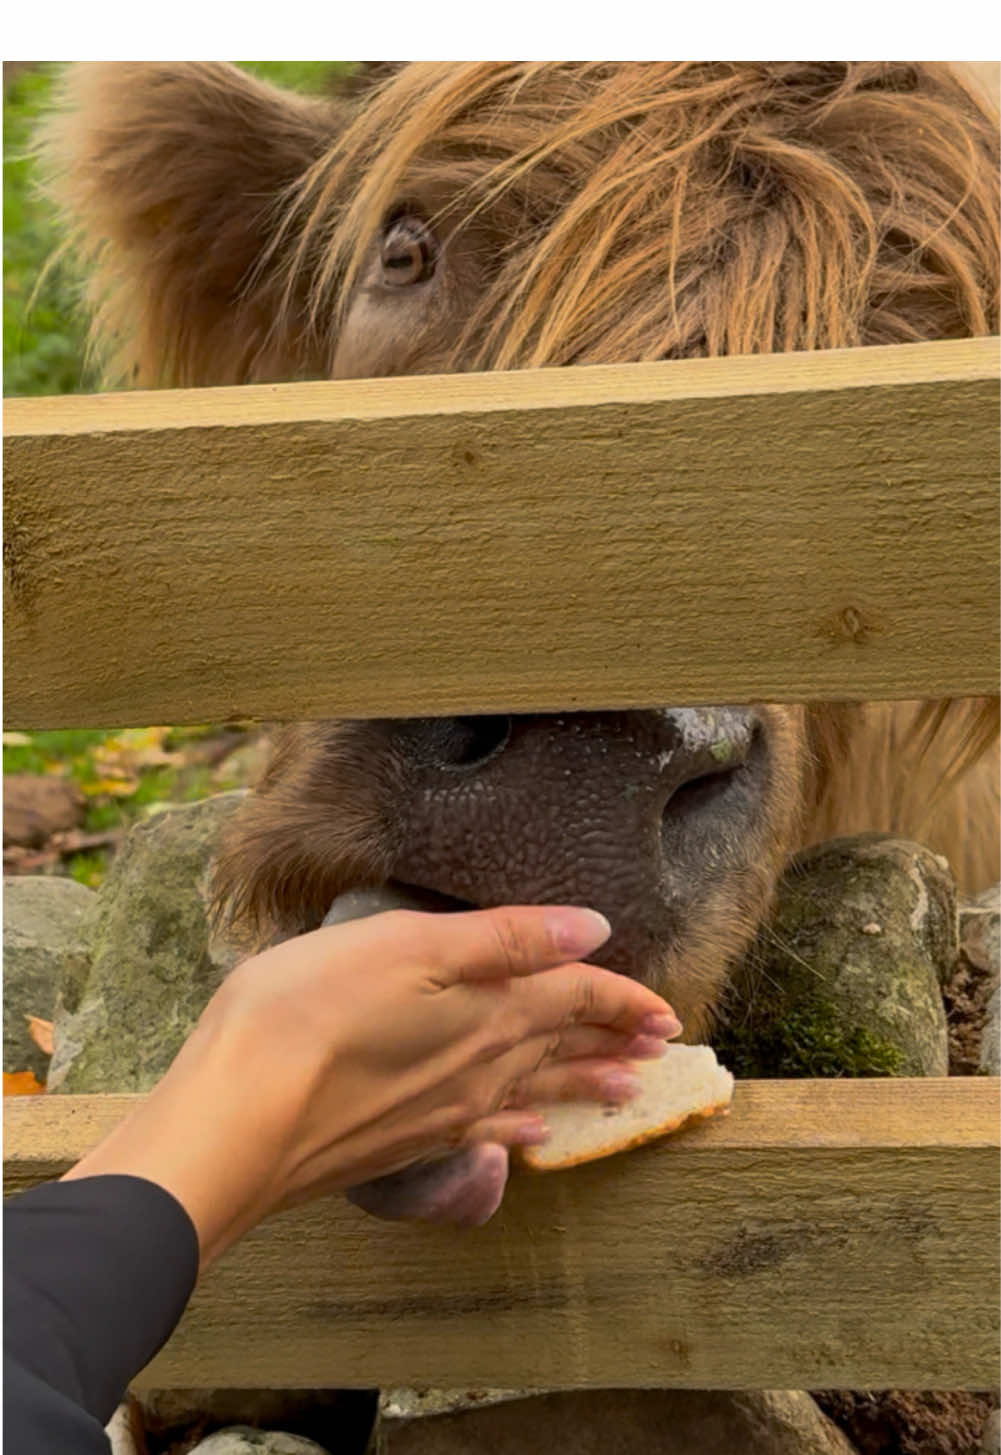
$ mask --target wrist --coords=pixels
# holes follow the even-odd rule
[[[228,1019],[205,1016],[164,1077],[135,1111],[66,1175],[67,1179],[113,1173],[136,1176],[160,1185],[178,1201],[191,1218],[198,1238],[202,1269],[281,1200],[273,1182],[292,1112],[278,1087],[262,1086],[260,1076],[266,1069],[248,1064],[252,1048]]]

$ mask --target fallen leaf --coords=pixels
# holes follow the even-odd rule
[[[83,793],[89,797],[104,795],[119,797],[130,797],[136,792],[139,786],[139,780],[135,777],[129,778],[121,777],[96,779],[81,785]]]
[[[36,1016],[28,1015],[25,1018],[28,1024],[29,1033],[37,1046],[47,1055],[51,1056],[53,1052],[53,1022]]]
[[[11,731],[7,731],[2,733],[2,745],[5,747],[21,747],[30,746],[32,741],[30,736],[22,732]]]
[[[45,1093],[45,1086],[38,1082],[32,1071],[11,1072],[3,1072],[3,1097]]]
[[[92,758],[96,771],[108,778],[132,778],[143,768],[174,765],[183,761],[182,754],[165,750],[164,744],[171,730],[168,726],[144,729],[126,729],[107,739],[93,751]]]

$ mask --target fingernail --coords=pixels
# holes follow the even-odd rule
[[[646,1015],[639,1027],[639,1033],[671,1040],[682,1032],[682,1023],[671,1013]]]
[[[624,1102],[633,1098],[640,1091],[639,1082],[635,1075],[624,1069],[611,1071],[602,1075],[600,1079],[600,1085],[602,1093],[608,1100],[616,1102]]]
[[[612,931],[609,921],[600,913],[591,909],[576,908],[557,911],[548,917],[547,927],[555,947],[570,958],[580,958],[594,951],[610,937]]]
[[[666,1054],[667,1044],[666,1038],[646,1035],[637,1035],[627,1044],[623,1053],[627,1060],[650,1060],[662,1058]]]
[[[515,1140],[518,1145],[529,1146],[542,1144],[550,1137],[550,1130],[541,1119],[541,1117],[524,1124],[515,1135]]]

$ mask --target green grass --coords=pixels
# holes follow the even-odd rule
[[[236,63],[243,68],[278,86],[307,93],[323,93],[333,91],[339,77],[348,75],[354,69],[352,62],[287,61],[281,62],[259,61],[244,61]]]

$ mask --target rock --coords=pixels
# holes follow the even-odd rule
[[[970,903],[960,905],[958,915],[960,949],[975,966],[997,978],[1001,967],[1001,906],[998,901],[1001,886],[996,886]]]
[[[862,1455],[888,1455],[893,1452],[910,1455],[976,1455],[978,1439],[994,1402],[990,1394],[967,1391],[878,1391],[872,1392],[822,1391],[815,1394],[816,1402],[838,1425]]]
[[[314,1441],[322,1448],[329,1447],[340,1455],[362,1455],[366,1448],[376,1415],[377,1393],[371,1390],[274,1390],[201,1388],[143,1389],[138,1396],[151,1450],[188,1449],[190,1442],[231,1426],[281,1429],[286,1435]]]
[[[982,1074],[990,1076],[1001,1076],[1001,989],[996,985],[986,1006],[986,1018],[983,1026],[979,1068]]]
[[[208,919],[208,868],[222,831],[244,796],[238,792],[165,811],[131,831],[100,890],[90,924],[90,964],[85,976],[67,975],[63,980],[55,1016],[53,1056],[49,1074],[49,1089],[67,1093],[98,1092],[139,1092],[149,1090],[168,1068],[215,989],[240,956],[235,948],[212,934]]]
[[[325,1449],[311,1440],[295,1435],[257,1429],[247,1426],[233,1426],[217,1431],[191,1448],[190,1455],[329,1455]]]
[[[959,905],[959,953],[945,993],[950,1042],[950,1075],[998,1074],[1001,1063],[1001,1027],[999,1023],[1000,1004],[998,988],[1001,978],[1001,912],[998,905],[999,890],[997,886],[972,901]]]
[[[531,1390],[510,1390],[493,1388],[453,1389],[397,1387],[380,1391],[379,1406],[380,1419],[403,1421],[488,1407],[494,1404],[539,1397],[540,1392]]]
[[[220,790],[247,785],[251,787],[255,786],[266,768],[273,745],[266,734],[241,735],[241,742],[214,767],[213,779]]]
[[[957,950],[955,891],[946,861],[917,845],[885,835],[869,834],[815,846],[795,857],[782,878],[772,916],[735,973],[722,1023],[713,1041],[721,1060],[739,1077],[945,1076],[948,1066],[948,1038],[941,986],[953,971]]]
[[[478,1393],[439,1392],[451,1412],[399,1419],[387,1412],[392,1403],[400,1404],[400,1390],[384,1400],[376,1441],[376,1455],[501,1455],[521,1455],[527,1451],[571,1451],[579,1455],[733,1455],[857,1455],[845,1436],[828,1420],[808,1394],[792,1391],[744,1392],[622,1389],[555,1392],[476,1405]]]
[[[995,1409],[989,1416],[982,1435],[977,1455],[1001,1455],[1001,1413]]]
[[[49,1059],[29,1036],[26,1017],[32,1015],[52,1019],[58,990],[64,976],[85,977],[88,960],[84,927],[97,898],[93,891],[71,879],[58,877],[18,877],[4,879],[4,925],[3,1068],[8,1071],[31,1070],[41,1082],[48,1075]]]
[[[47,775],[15,774],[3,779],[3,847],[11,845],[39,848],[55,833],[72,829],[83,819],[83,799],[75,783],[69,780]]]

